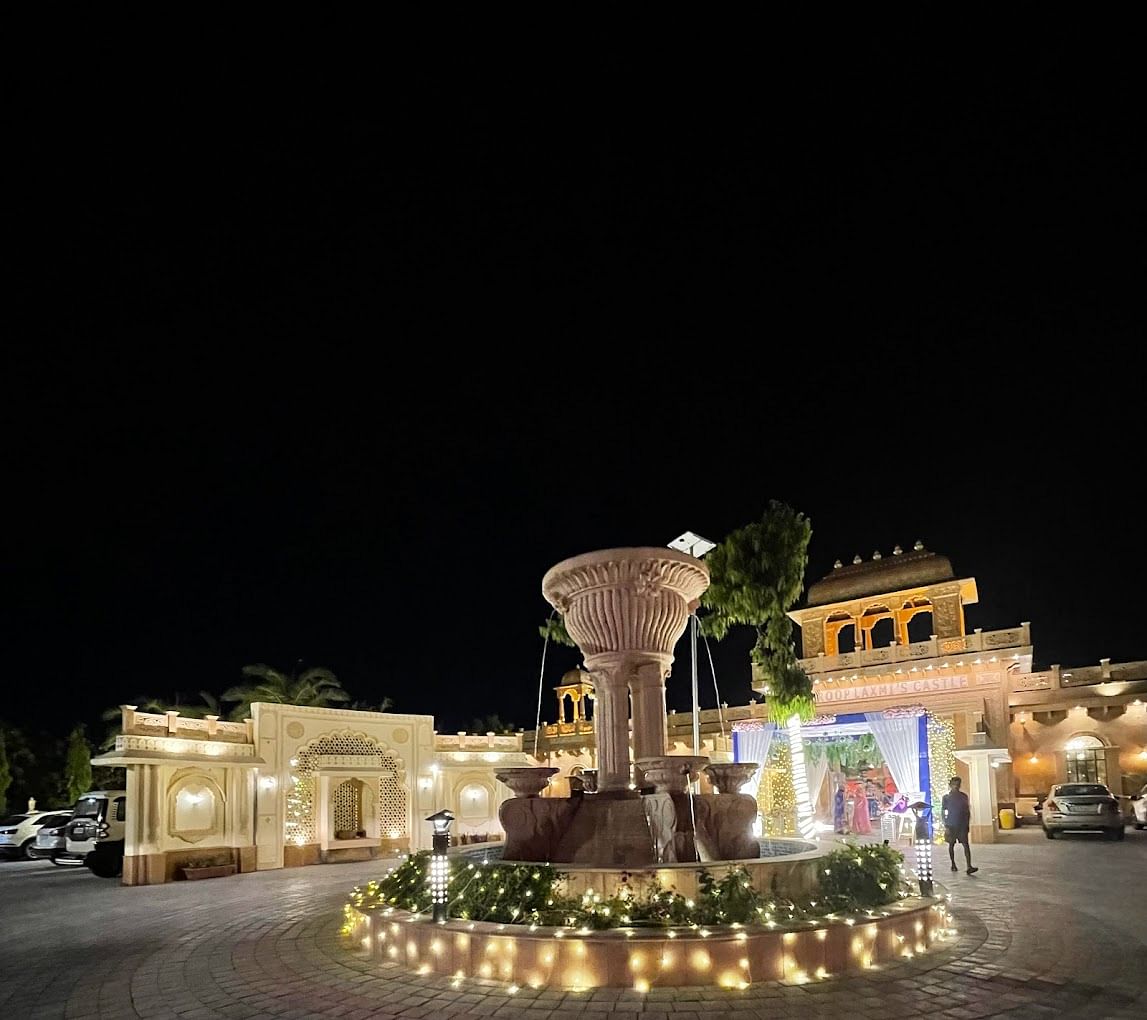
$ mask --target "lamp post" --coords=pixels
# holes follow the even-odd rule
[[[693,755],[700,756],[700,717],[697,657],[698,620],[695,610],[690,618],[693,719]],[[692,532],[688,531],[669,543],[668,547],[688,554],[700,559],[717,546],[715,543]]]
[[[923,801],[917,801],[910,806],[915,816],[914,837],[914,851],[916,868],[921,896],[933,896],[933,857],[931,805]]]
[[[433,909],[433,920],[437,923],[444,923],[447,919],[448,885],[448,864],[447,855],[450,840],[449,829],[455,816],[451,811],[444,809],[426,818],[433,826],[432,848],[430,860],[430,881]]]

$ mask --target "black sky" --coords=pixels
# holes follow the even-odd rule
[[[503,73],[489,91],[461,68],[387,80],[361,105],[259,88],[153,91],[144,84],[23,103],[13,120],[11,150],[22,185],[7,214],[10,293],[33,313],[13,323],[4,401],[9,516],[3,561],[9,722],[32,726],[57,711],[86,721],[129,696],[226,689],[246,662],[328,664],[357,698],[393,697],[401,710],[434,713],[447,731],[489,712],[531,726],[540,653],[541,575],[558,558],[607,545],[662,544],[687,527],[718,539],[782,498],[813,518],[809,578],[852,556],[924,539],[981,588],[968,622],[989,629],[1032,620],[1038,665],[1147,657],[1142,629],[1142,312],[1145,158],[1137,72],[1119,60],[1081,62],[1067,38],[1009,65],[885,56],[882,63],[696,85],[683,71],[660,89],[629,70],[601,68],[594,89],[554,91]],[[748,696],[745,641],[717,652],[723,697],[734,703]],[[670,704],[684,707],[686,683],[670,681]],[[577,660],[559,652],[546,685]]]

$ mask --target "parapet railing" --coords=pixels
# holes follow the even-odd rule
[[[1024,622],[1019,627],[986,632],[978,629],[973,634],[951,637],[933,637],[929,640],[900,645],[893,643],[886,647],[852,652],[831,656],[822,653],[814,657],[800,659],[799,663],[806,673],[816,674],[924,659],[971,653],[986,653],[991,654],[1010,649],[1030,646],[1030,625]]]

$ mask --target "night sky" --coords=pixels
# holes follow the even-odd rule
[[[687,528],[718,540],[780,498],[811,516],[810,582],[842,560],[922,539],[980,585],[967,625],[992,629],[1032,621],[1037,666],[1147,658],[1142,622],[1144,158],[1138,77],[1121,62],[1083,67],[1065,40],[1007,74],[922,57],[775,81],[651,84],[610,66],[595,69],[597,88],[558,95],[499,74],[496,89],[427,71],[357,106],[277,94],[270,84],[211,100],[134,88],[115,97],[78,90],[63,107],[28,107],[11,129],[25,190],[7,215],[11,289],[20,298],[48,283],[5,358],[4,622],[9,724],[62,730],[132,696],[223,691],[246,663],[329,665],[356,699],[394,698],[397,710],[432,713],[447,732],[488,713],[532,727],[544,617],[540,577],[559,558],[600,547],[665,543]],[[723,699],[748,699],[747,636],[716,649]],[[578,659],[564,648],[552,657],[547,688]],[[670,680],[669,705],[687,707],[688,675]]]

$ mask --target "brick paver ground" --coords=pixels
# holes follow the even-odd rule
[[[840,1017],[891,1020],[906,1017],[1142,1017],[1147,1015],[1147,833],[1128,830],[1124,843],[1108,843],[1081,836],[1049,842],[1032,829],[1007,834],[1007,842],[977,849],[980,874],[949,876],[959,939],[918,958],[862,976],[798,986],[764,983],[739,992],[706,989],[604,990],[576,993],[522,990],[512,997],[504,985],[468,979],[456,989],[449,979],[420,977],[361,959],[336,934],[347,889],[379,872],[378,864],[318,867],[159,887],[125,888],[87,874],[38,863],[0,864],[0,891],[5,909],[0,931],[0,1016],[91,1018],[421,1017],[472,1016],[597,1019],[602,1016],[684,1020],[725,1017]]]

